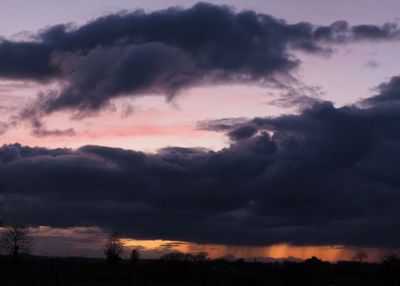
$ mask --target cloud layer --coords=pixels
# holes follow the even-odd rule
[[[369,107],[345,106],[337,109],[331,102],[317,102],[299,114],[243,120],[218,121],[216,125],[209,123],[209,128],[222,128],[232,140],[231,146],[217,152],[202,149],[184,148],[165,148],[154,154],[97,146],[85,146],[77,150],[36,148],[17,145],[5,145],[0,150],[0,171],[4,183],[3,196],[7,199],[10,216],[33,225],[46,225],[57,227],[96,226],[107,229],[115,229],[126,235],[142,239],[162,239],[211,243],[262,245],[286,242],[298,245],[318,245],[343,244],[351,246],[400,247],[400,183],[398,174],[400,153],[400,107],[397,100],[399,83],[396,77],[382,85],[378,95],[371,98]]]
[[[290,24],[267,15],[249,11],[236,12],[229,7],[200,3],[188,9],[174,8],[147,13],[140,11],[108,15],[80,27],[69,25],[59,25],[50,27],[33,36],[33,40],[20,42],[4,40],[0,43],[0,77],[16,79],[27,79],[41,81],[57,80],[62,87],[58,90],[49,91],[42,95],[34,107],[36,117],[59,110],[67,109],[83,114],[97,111],[107,105],[111,99],[126,95],[135,96],[147,94],[161,94],[172,97],[182,89],[205,84],[216,84],[222,82],[275,82],[279,76],[290,76],[292,70],[299,66],[299,60],[295,58],[292,52],[296,50],[319,54],[329,52],[338,44],[360,41],[399,40],[399,30],[395,24],[388,23],[382,26],[368,25],[350,26],[346,21],[338,21],[328,26],[316,26],[306,22]]]

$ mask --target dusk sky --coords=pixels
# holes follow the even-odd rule
[[[6,220],[30,225],[36,239],[35,254],[101,256],[103,239],[114,230],[124,237],[125,247],[140,248],[145,257],[155,257],[172,250],[191,252],[205,250],[213,257],[294,257],[302,259],[315,256],[332,261],[351,259],[357,251],[365,250],[372,262],[400,249],[400,61],[398,55],[400,44],[400,1],[253,0],[249,1],[177,1],[41,0],[37,1],[3,0],[0,11],[0,175]]]

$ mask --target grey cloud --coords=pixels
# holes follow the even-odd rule
[[[0,122],[0,135],[4,134],[8,129],[8,124],[4,122]]]
[[[361,101],[361,104],[368,105],[375,105],[388,104],[390,105],[395,104],[399,104],[400,102],[400,76],[395,76],[391,78],[389,82],[383,83],[378,86],[377,89],[379,92],[379,94]]]
[[[231,139],[235,140],[239,140],[251,137],[256,134],[257,130],[258,129],[251,125],[245,125],[238,127],[228,133],[228,135]]]
[[[375,69],[380,67],[382,65],[379,62],[373,59],[369,60],[369,61],[365,63],[365,67],[372,69]]]
[[[398,177],[400,133],[399,120],[400,113],[398,104],[379,104],[364,108],[353,106],[335,107],[329,102],[318,102],[297,114],[252,119],[222,128],[232,140],[231,146],[219,151],[190,148],[165,148],[154,154],[97,146],[86,146],[77,150],[36,148],[5,144],[0,150],[0,166],[4,187],[3,196],[8,198],[10,216],[34,225],[47,225],[55,227],[96,226],[106,229],[116,229],[125,235],[145,239],[162,239],[211,243],[262,245],[285,242],[300,245],[330,244],[335,245],[387,247],[399,247],[400,235],[400,182]],[[382,96],[388,91],[382,87]],[[390,81],[384,87],[392,86]]]
[[[0,76],[5,78],[30,79],[41,81],[57,80],[63,83],[61,90],[49,93],[44,100],[39,100],[33,108],[41,115],[58,110],[69,109],[77,112],[82,115],[97,111],[107,105],[111,99],[123,96],[138,96],[150,93],[162,94],[171,97],[183,89],[199,85],[226,82],[253,82],[257,83],[274,82],[280,76],[291,76],[292,71],[297,68],[300,62],[293,54],[294,49],[311,53],[324,54],[329,53],[335,45],[357,41],[398,40],[398,29],[396,25],[389,23],[382,26],[366,25],[350,26],[346,21],[338,21],[328,26],[316,26],[306,22],[290,24],[267,15],[249,11],[237,12],[226,6],[220,6],[204,3],[199,3],[188,9],[174,8],[147,13],[141,11],[127,12],[104,16],[82,26],[62,25],[53,26],[38,33],[31,42],[27,41],[23,42],[4,40],[0,41]]]
[[[49,130],[43,127],[37,127],[39,128],[34,128],[32,131],[32,135],[33,135],[37,137],[59,136],[75,136],[76,134],[73,128],[69,128],[64,130],[57,129],[53,129]]]
[[[400,36],[400,33],[398,28],[396,24],[392,23],[387,23],[382,26],[370,25],[360,25],[352,27],[352,33],[354,38],[364,40],[364,39],[371,40],[369,39],[378,40],[383,40],[394,39],[398,40]]]
[[[209,120],[205,120],[197,122],[197,128],[201,130],[208,130],[220,132],[224,131],[228,131],[232,129],[233,126],[236,126],[243,123],[247,123],[248,119],[246,118],[223,118],[221,119]]]

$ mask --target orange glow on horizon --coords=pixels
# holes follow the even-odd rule
[[[235,259],[243,258],[251,260],[255,258],[264,258],[283,259],[288,258],[307,259],[314,256],[325,261],[335,262],[342,260],[352,261],[358,251],[363,250],[368,256],[367,261],[374,262],[380,262],[385,255],[396,253],[399,249],[364,248],[360,248],[341,245],[307,246],[299,246],[283,243],[267,246],[253,246],[213,244],[202,244],[184,241],[180,241],[156,239],[141,240],[125,237],[121,239],[126,249],[125,256],[128,257],[130,250],[135,248],[139,250],[143,258],[158,258],[164,254],[175,251],[187,253],[207,252],[212,259],[218,258],[229,257]],[[31,229],[34,237],[38,238],[38,246],[36,250],[41,254],[41,249],[47,249],[50,240],[59,245],[62,241],[80,253],[90,249],[94,251],[95,255],[102,256],[104,242],[107,238],[108,234],[98,227],[83,227],[61,228],[54,228],[47,226],[41,226]],[[42,244],[41,239],[45,239]],[[91,241],[90,245],[86,241]],[[72,244],[71,245],[71,241],[76,241]]]
[[[342,260],[352,260],[359,249],[340,245],[324,246],[297,246],[284,243],[267,246],[236,246],[216,244],[200,244],[180,241],[148,240],[138,240],[125,238],[122,243],[128,248],[138,248],[147,251],[167,252],[178,251],[186,253],[194,253],[204,251],[208,253],[210,258],[220,258],[226,256],[231,256],[237,258],[251,259],[256,258],[268,258],[283,259],[287,258],[306,259],[310,258],[314,256],[325,261],[334,262]],[[378,261],[382,259],[383,255],[382,250],[373,248],[364,249],[362,250],[368,253],[368,261]]]

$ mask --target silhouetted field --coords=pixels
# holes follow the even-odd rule
[[[220,260],[210,260],[197,262],[156,260],[141,260],[137,265],[133,265],[128,261],[122,261],[117,265],[108,265],[104,259],[76,258],[52,258],[28,256],[15,259],[8,257],[0,257],[0,283],[5,286],[22,285],[48,286],[88,285],[184,285],[321,285],[400,285],[400,259],[388,259],[380,264],[341,262],[332,264],[313,258],[300,263],[291,262],[275,263],[246,262],[240,261],[231,262]]]

